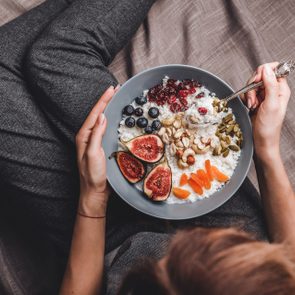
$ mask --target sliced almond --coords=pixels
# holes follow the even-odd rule
[[[181,120],[175,120],[173,124],[173,126],[177,129],[179,129],[181,126],[182,125]]]
[[[161,123],[165,126],[170,126],[174,123],[175,119],[175,116],[170,116],[172,117],[168,117],[162,120]]]
[[[184,137],[182,138],[182,142],[184,146],[185,147],[187,147],[185,148],[189,147],[190,141],[188,137]]]
[[[158,133],[159,136],[162,136],[165,132],[166,134],[166,128],[165,127],[161,127],[161,128]]]

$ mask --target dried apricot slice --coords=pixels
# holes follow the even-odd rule
[[[229,177],[220,171],[218,169],[216,166],[211,166],[212,173],[214,178],[220,182],[225,182],[229,180]]]
[[[190,178],[191,176],[192,180],[196,182],[200,187],[204,187],[205,186],[203,181],[201,181],[203,180],[199,178],[196,173],[191,173]]]
[[[197,171],[197,176],[203,181],[204,185],[204,186],[206,189],[210,189],[211,188],[211,184],[208,177],[206,172],[204,171],[206,170],[200,169],[198,170]]]
[[[205,162],[205,167],[207,174],[208,177],[210,181],[213,181],[213,177],[211,167],[211,163],[209,159],[208,158]]]
[[[175,186],[172,190],[174,195],[178,198],[181,199],[186,199],[190,194],[190,192],[186,190],[176,187]]]
[[[184,185],[188,184],[188,177],[186,173],[183,173],[180,178],[179,186],[180,184],[180,186],[184,186]]]
[[[194,191],[195,192],[200,195],[202,195],[203,194],[203,190],[201,186],[194,181],[194,180],[190,178],[188,181],[189,184]]]

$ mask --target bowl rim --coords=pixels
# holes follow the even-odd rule
[[[190,214],[186,217],[176,216],[174,217],[164,216],[155,212],[150,213],[145,211],[141,208],[136,207],[129,199],[122,196],[116,186],[114,185],[112,180],[107,173],[107,179],[112,188],[119,197],[125,202],[133,208],[138,211],[147,215],[157,218],[167,220],[186,220],[194,218],[205,215],[215,210],[231,199],[241,186],[246,178],[249,172],[251,165],[251,160],[253,157],[254,150],[253,145],[253,140],[251,140],[250,153],[250,160],[245,168],[245,172],[242,178],[240,176],[240,180],[235,187],[235,188],[229,196],[210,209],[204,210],[203,214]],[[233,88],[225,81],[216,75],[204,69],[195,66],[183,64],[165,64],[163,65],[155,66],[144,70],[138,73],[129,79],[124,82],[121,86],[118,92],[113,96],[112,101],[116,97],[122,88],[126,86],[126,84],[134,80],[139,76],[143,75],[148,72],[161,68],[181,67],[193,70],[197,70],[212,76],[228,87],[232,93],[234,92]],[[252,132],[252,126],[251,121],[249,115],[247,115],[247,120],[249,123],[251,134]],[[236,99],[240,100],[240,103],[245,107],[243,103],[239,96]],[[184,205],[182,204],[166,204],[170,206],[177,205]],[[108,111],[109,105],[108,104],[104,112]],[[198,202],[196,201],[191,204]]]

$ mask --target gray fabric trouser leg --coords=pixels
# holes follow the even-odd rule
[[[77,172],[74,137],[90,110],[108,86],[118,84],[106,67],[117,53],[129,40],[145,17],[154,0],[76,0],[44,29],[41,35],[38,35],[53,12],[58,11],[58,7],[64,7],[66,2],[52,1],[45,5],[46,16],[37,9],[0,28],[1,45],[0,50],[0,97],[1,101],[0,116],[0,185],[6,191],[2,198],[13,215],[18,219],[21,213],[25,219],[30,219],[47,234],[58,248],[67,249],[69,245],[79,191],[79,184]]]
[[[33,98],[26,85],[22,68],[25,54],[36,38],[50,21],[51,21],[69,5],[69,1],[63,0],[50,0],[0,28],[0,197],[0,294],[19,295],[56,294],[59,287],[62,270],[58,262],[55,252],[48,240],[33,226],[45,221],[43,217],[35,219],[40,213],[43,202],[36,198],[36,193],[32,195],[28,192],[44,180],[42,173],[46,167],[53,167],[52,162],[46,149],[54,145],[58,153],[63,153],[61,146],[50,126],[44,118],[44,115],[35,104]],[[37,174],[41,179],[29,180]],[[35,165],[37,157],[42,165]],[[38,188],[39,195],[43,188]],[[36,174],[31,171],[37,169]],[[28,221],[33,218],[33,223]],[[36,204],[32,200],[36,199]]]

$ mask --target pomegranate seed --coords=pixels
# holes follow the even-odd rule
[[[189,94],[187,90],[181,90],[180,89],[179,94],[181,97],[185,97]]]
[[[208,111],[207,108],[203,107],[199,107],[198,110],[198,112],[202,115],[206,115]]]
[[[204,97],[205,93],[204,92],[200,92],[196,97],[196,98],[200,98]]]
[[[177,101],[175,100],[177,99],[175,95],[170,96],[167,100],[168,104],[171,104]]]
[[[189,91],[190,94],[194,94],[196,91],[196,89],[195,88],[191,88]]]

